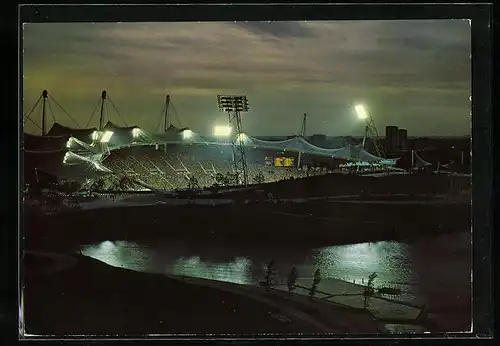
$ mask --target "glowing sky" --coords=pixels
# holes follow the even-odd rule
[[[383,133],[385,125],[392,124],[408,129],[409,135],[468,135],[470,131],[470,25],[464,20],[421,20],[413,21],[287,22],[119,23],[24,24],[24,107],[27,114],[45,88],[82,127],[86,125],[100,96],[101,90],[106,89],[121,115],[129,125],[139,125],[150,132],[156,129],[164,106],[165,94],[170,94],[180,122],[173,118],[175,125],[187,126],[198,132],[211,133],[214,125],[227,123],[227,116],[217,110],[216,94],[247,94],[251,110],[243,118],[244,131],[254,135],[286,135],[299,132],[303,112],[308,114],[307,132],[331,135],[361,135],[362,128],[353,111],[354,103],[363,102],[373,117],[379,131]],[[58,122],[69,126],[73,123],[59,108],[52,105],[53,113]],[[110,106],[108,114],[113,123],[124,124]],[[27,121],[25,131],[40,133],[38,128]],[[32,117],[39,125],[41,121],[38,112]],[[89,126],[98,126],[97,114]],[[48,129],[54,120],[49,113]]]

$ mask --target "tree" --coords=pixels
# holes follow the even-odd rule
[[[188,184],[188,188],[193,189],[195,189],[200,188],[199,183],[196,177],[194,176],[190,176],[189,179]]]
[[[374,280],[377,276],[377,274],[375,272],[371,274],[370,275],[368,279],[366,287],[365,285],[364,296],[364,308],[367,309],[368,307],[368,298],[373,295],[375,290],[374,287]]]
[[[215,180],[217,185],[218,184],[222,186],[226,186],[229,185],[229,182],[226,175],[221,174],[223,173],[218,173],[215,176]]]
[[[254,178],[254,182],[257,184],[263,184],[265,182],[265,178],[262,172],[260,172],[256,174]]]
[[[225,179],[226,185],[235,186],[233,185],[238,185],[239,181],[238,177],[238,173],[236,173],[228,172],[227,174],[226,172]]]
[[[294,266],[288,275],[287,281],[287,285],[289,292],[293,292],[294,291],[296,287],[296,283],[298,278],[298,272],[295,266]]]
[[[131,189],[135,184],[133,180],[130,177],[126,176],[122,176],[119,180],[118,184],[119,188],[121,191],[125,191]]]
[[[315,294],[317,290],[317,288],[321,280],[321,276],[320,271],[321,270],[317,269],[316,270],[314,273],[313,281],[311,289],[309,293],[310,297],[312,298]]]
[[[273,289],[275,285],[275,278],[276,270],[274,260],[271,260],[268,264],[266,269],[265,286],[267,291],[269,291]]]
[[[120,191],[122,186],[121,187],[121,182],[119,178],[115,176],[113,176],[112,178],[111,176],[109,183],[108,190],[115,191]]]
[[[105,183],[103,179],[101,178],[96,180],[95,180],[90,187],[90,190],[93,191],[102,191],[104,188]]]

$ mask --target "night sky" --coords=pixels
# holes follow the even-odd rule
[[[469,135],[471,82],[470,59],[470,26],[467,20],[422,20],[416,21],[291,22],[109,23],[24,24],[24,112],[29,113],[43,89],[47,89],[82,128],[86,125],[104,88],[128,125],[138,125],[148,131],[156,131],[164,105],[165,95],[170,94],[179,119],[173,118],[174,125],[185,126],[202,133],[211,133],[214,125],[227,124],[227,116],[217,110],[216,94],[247,94],[251,109],[243,118],[243,130],[252,135],[287,135],[299,132],[303,113],[308,113],[307,134],[322,133],[333,136],[362,134],[362,125],[353,112],[354,104],[362,102],[372,115],[381,135],[388,124],[407,128],[409,136]],[[52,113],[61,124],[74,126],[70,119],[52,102],[53,113],[49,111],[48,128],[53,125]],[[120,125],[125,125],[110,105],[107,119]],[[28,121],[24,131],[39,134],[40,130]],[[31,116],[40,125],[42,116],[38,113]],[[97,113],[88,127],[98,126]]]

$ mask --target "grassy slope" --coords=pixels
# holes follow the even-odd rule
[[[158,333],[265,333],[318,332],[315,328],[297,321],[290,323],[282,322],[269,315],[278,311],[250,298],[210,288],[191,285],[159,275],[139,273],[112,267],[91,259],[85,258],[73,269],[39,277],[26,277],[24,297],[26,332],[30,334],[56,335],[87,334],[131,334]]]

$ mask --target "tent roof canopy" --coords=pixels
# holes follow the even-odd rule
[[[104,125],[103,130],[120,131],[130,131],[134,129],[134,128],[138,128],[138,126],[120,126],[115,124],[110,121],[109,121]]]
[[[78,129],[71,128],[60,124],[56,122],[55,122],[49,131],[48,130],[47,136],[59,136],[68,135],[76,137],[88,136],[92,133],[97,130],[96,128]]]
[[[359,144],[348,144],[342,147],[333,149],[319,147],[309,142],[301,136],[295,136],[285,140],[280,140],[276,141],[259,139],[245,134],[242,139],[245,146],[249,147],[282,151],[289,151],[341,159],[350,161],[371,163],[378,162],[382,164],[390,165],[395,163],[397,159],[387,159],[373,155],[367,151]],[[187,137],[183,137],[183,132],[190,129],[187,127],[179,128],[172,124],[168,128],[166,132],[158,133],[147,133],[143,131],[145,134],[138,143],[141,145],[148,145],[168,143],[194,143],[220,145],[231,145],[232,138],[218,138],[211,136],[206,136],[193,132]],[[49,135],[54,135],[69,134],[77,138],[81,138],[82,134],[91,134],[96,128],[75,130],[55,123],[49,132]],[[110,130],[119,132],[131,130],[138,126],[120,127],[108,120],[104,128]],[[109,144],[111,150],[119,148],[130,143]]]

